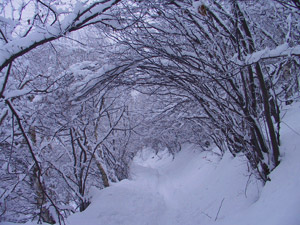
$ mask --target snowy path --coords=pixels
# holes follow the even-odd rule
[[[172,156],[168,156],[167,153],[163,153],[160,157],[153,155],[144,161],[138,158],[136,163],[143,165],[136,166],[138,165],[133,166],[134,179],[140,183],[145,183],[144,189],[149,189],[158,194],[159,197],[163,199],[164,207],[159,219],[153,224],[164,225],[168,224],[172,225],[187,224],[200,224],[203,215],[207,217],[207,215],[202,213],[198,210],[199,208],[195,202],[199,202],[196,195],[197,191],[193,190],[198,186],[198,181],[199,177],[196,175],[192,175],[191,171],[195,172],[195,168],[200,171],[199,158],[195,158],[198,154],[191,149],[186,149],[186,152],[181,153],[179,157],[172,161]],[[210,165],[212,169],[213,164]]]
[[[222,159],[213,153],[201,152],[190,146],[185,146],[182,151],[176,156],[175,160],[165,152],[161,152],[157,155],[149,149],[141,152],[135,159],[132,166],[132,176],[130,180],[125,180],[101,191],[96,191],[93,195],[92,203],[86,211],[71,216],[68,220],[68,224],[73,225],[207,225],[300,225],[300,180],[299,176],[300,170],[300,152],[298,148],[300,141],[296,133],[287,127],[283,128],[283,143],[282,150],[285,156],[278,168],[271,175],[272,182],[267,183],[264,189],[253,177],[249,179],[249,174],[244,157],[232,158],[231,154],[225,154]],[[300,114],[299,120],[291,119],[286,121],[300,134]],[[299,114],[298,110],[291,111],[295,117]]]
[[[226,155],[221,162],[219,157],[211,153],[206,152],[202,153],[198,150],[194,150],[192,146],[186,146],[184,150],[178,154],[175,160],[166,152],[162,152],[157,155],[152,151],[147,149],[142,152],[135,159],[132,166],[132,179],[123,181],[108,188],[94,194],[93,203],[86,212],[75,214],[69,220],[70,224],[75,225],[94,225],[98,224],[113,225],[185,225],[208,224],[214,222],[221,202],[224,201],[224,205],[228,205],[218,214],[218,219],[224,217],[225,214],[237,209],[245,208],[255,201],[258,193],[257,184],[250,186],[248,193],[248,198],[245,198],[244,191],[244,185],[248,178],[242,173],[244,164],[238,159],[234,159]],[[233,176],[235,181],[226,182]],[[230,203],[234,200],[234,206]],[[85,218],[89,218],[88,222]]]

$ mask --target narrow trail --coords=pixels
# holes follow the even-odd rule
[[[160,212],[155,224],[160,225],[180,225],[184,224],[189,225],[200,224],[205,219],[213,220],[207,213],[200,212],[201,204],[199,192],[199,181],[201,173],[208,175],[210,170],[214,170],[216,165],[214,162],[206,159],[207,153],[200,155],[199,151],[195,151],[190,147],[183,152],[173,161],[173,157],[165,152],[159,153],[162,154],[157,156],[146,152],[146,157],[143,158],[142,152],[133,162],[132,170],[133,180],[140,184],[145,192],[152,192],[153,195],[157,195],[158,199],[162,200],[163,207],[159,208]],[[211,158],[218,161],[218,157],[210,155]],[[202,177],[204,182],[204,177]]]
[[[222,220],[227,213],[231,213],[235,210],[242,209],[257,200],[258,191],[256,185],[249,184],[248,196],[247,200],[244,195],[244,185],[239,184],[246,183],[247,179],[244,174],[245,165],[239,159],[234,159],[229,155],[225,155],[221,161],[218,155],[208,152],[202,152],[196,149],[192,146],[185,146],[184,150],[179,153],[174,159],[167,151],[163,151],[156,154],[152,149],[146,149],[140,152],[135,158],[131,167],[131,178],[112,185],[111,187],[98,191],[93,194],[92,203],[87,212],[79,213],[72,216],[68,223],[72,225],[175,225],[206,225],[215,223],[217,213],[221,202],[224,198],[224,206],[220,211],[217,219]],[[81,222],[80,219],[85,218],[84,214],[92,215],[88,221]],[[228,182],[231,178],[235,178],[234,182]]]
[[[280,225],[284,224],[293,225],[300,225],[299,207],[300,203],[300,194],[299,190],[300,182],[299,174],[300,170],[300,158],[299,143],[300,123],[300,102],[295,108],[289,111],[289,115],[284,121],[289,126],[282,126],[282,160],[280,164],[271,174],[271,180],[263,188],[261,183],[251,176],[247,166],[247,160],[242,156],[233,158],[228,152],[221,158],[212,152],[202,152],[194,146],[184,146],[181,152],[176,155],[175,159],[164,150],[156,154],[152,149],[145,149],[138,154],[133,161],[131,168],[131,175],[130,179],[113,184],[108,188],[92,191],[92,202],[86,211],[72,215],[68,220],[68,225],[230,225]]]

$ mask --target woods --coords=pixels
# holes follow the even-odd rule
[[[8,0],[0,4],[0,192],[0,221],[23,222],[34,220],[40,222],[64,224],[64,219],[75,212],[85,210],[90,204],[90,190],[95,187],[101,189],[128,177],[131,160],[135,153],[144,147],[151,147],[158,151],[165,148],[172,154],[179,152],[183,143],[196,143],[206,151],[216,144],[222,156],[228,150],[233,156],[246,155],[251,172],[264,183],[270,180],[269,175],[280,163],[280,131],[282,114],[281,108],[299,99],[300,14],[299,1],[261,0],[257,1],[185,0],[160,0],[148,1],[114,0],[71,2],[46,0],[42,1],[25,0],[18,2]]]

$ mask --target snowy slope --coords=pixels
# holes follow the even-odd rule
[[[280,165],[270,174],[271,182],[266,183],[266,184],[262,190],[259,200],[245,211],[240,212],[236,215],[227,219],[226,221],[231,221],[231,224],[246,225],[299,225],[300,223],[300,104],[298,103],[287,109],[283,112],[288,114],[283,119],[281,131],[281,142],[282,140],[281,153],[282,157]],[[219,223],[224,225],[229,223]]]
[[[182,151],[176,155],[175,159],[164,150],[156,155],[152,149],[145,149],[136,156],[132,164],[131,179],[123,181],[103,190],[94,190],[92,203],[86,211],[70,216],[67,221],[70,225],[196,225],[294,225],[300,225],[300,109],[300,104],[295,104],[287,113],[283,120],[281,136],[282,142],[282,160],[280,164],[271,174],[271,180],[264,187],[250,175],[244,156],[234,158],[229,154],[225,154],[223,158],[212,152],[203,152],[191,145],[185,145]]]

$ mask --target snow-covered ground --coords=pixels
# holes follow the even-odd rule
[[[271,173],[271,181],[263,187],[248,170],[246,160],[243,156],[234,158],[229,154],[225,154],[223,158],[212,152],[202,152],[193,145],[185,145],[182,151],[176,155],[175,159],[165,151],[160,152],[156,155],[152,149],[145,149],[136,156],[132,164],[131,179],[117,183],[106,189],[93,191],[92,203],[86,211],[70,216],[67,221],[70,225],[208,225],[214,224],[219,225],[300,225],[300,219],[300,104],[294,104],[292,108],[288,109],[283,121],[281,135],[282,144],[281,148],[282,158],[280,165]]]

